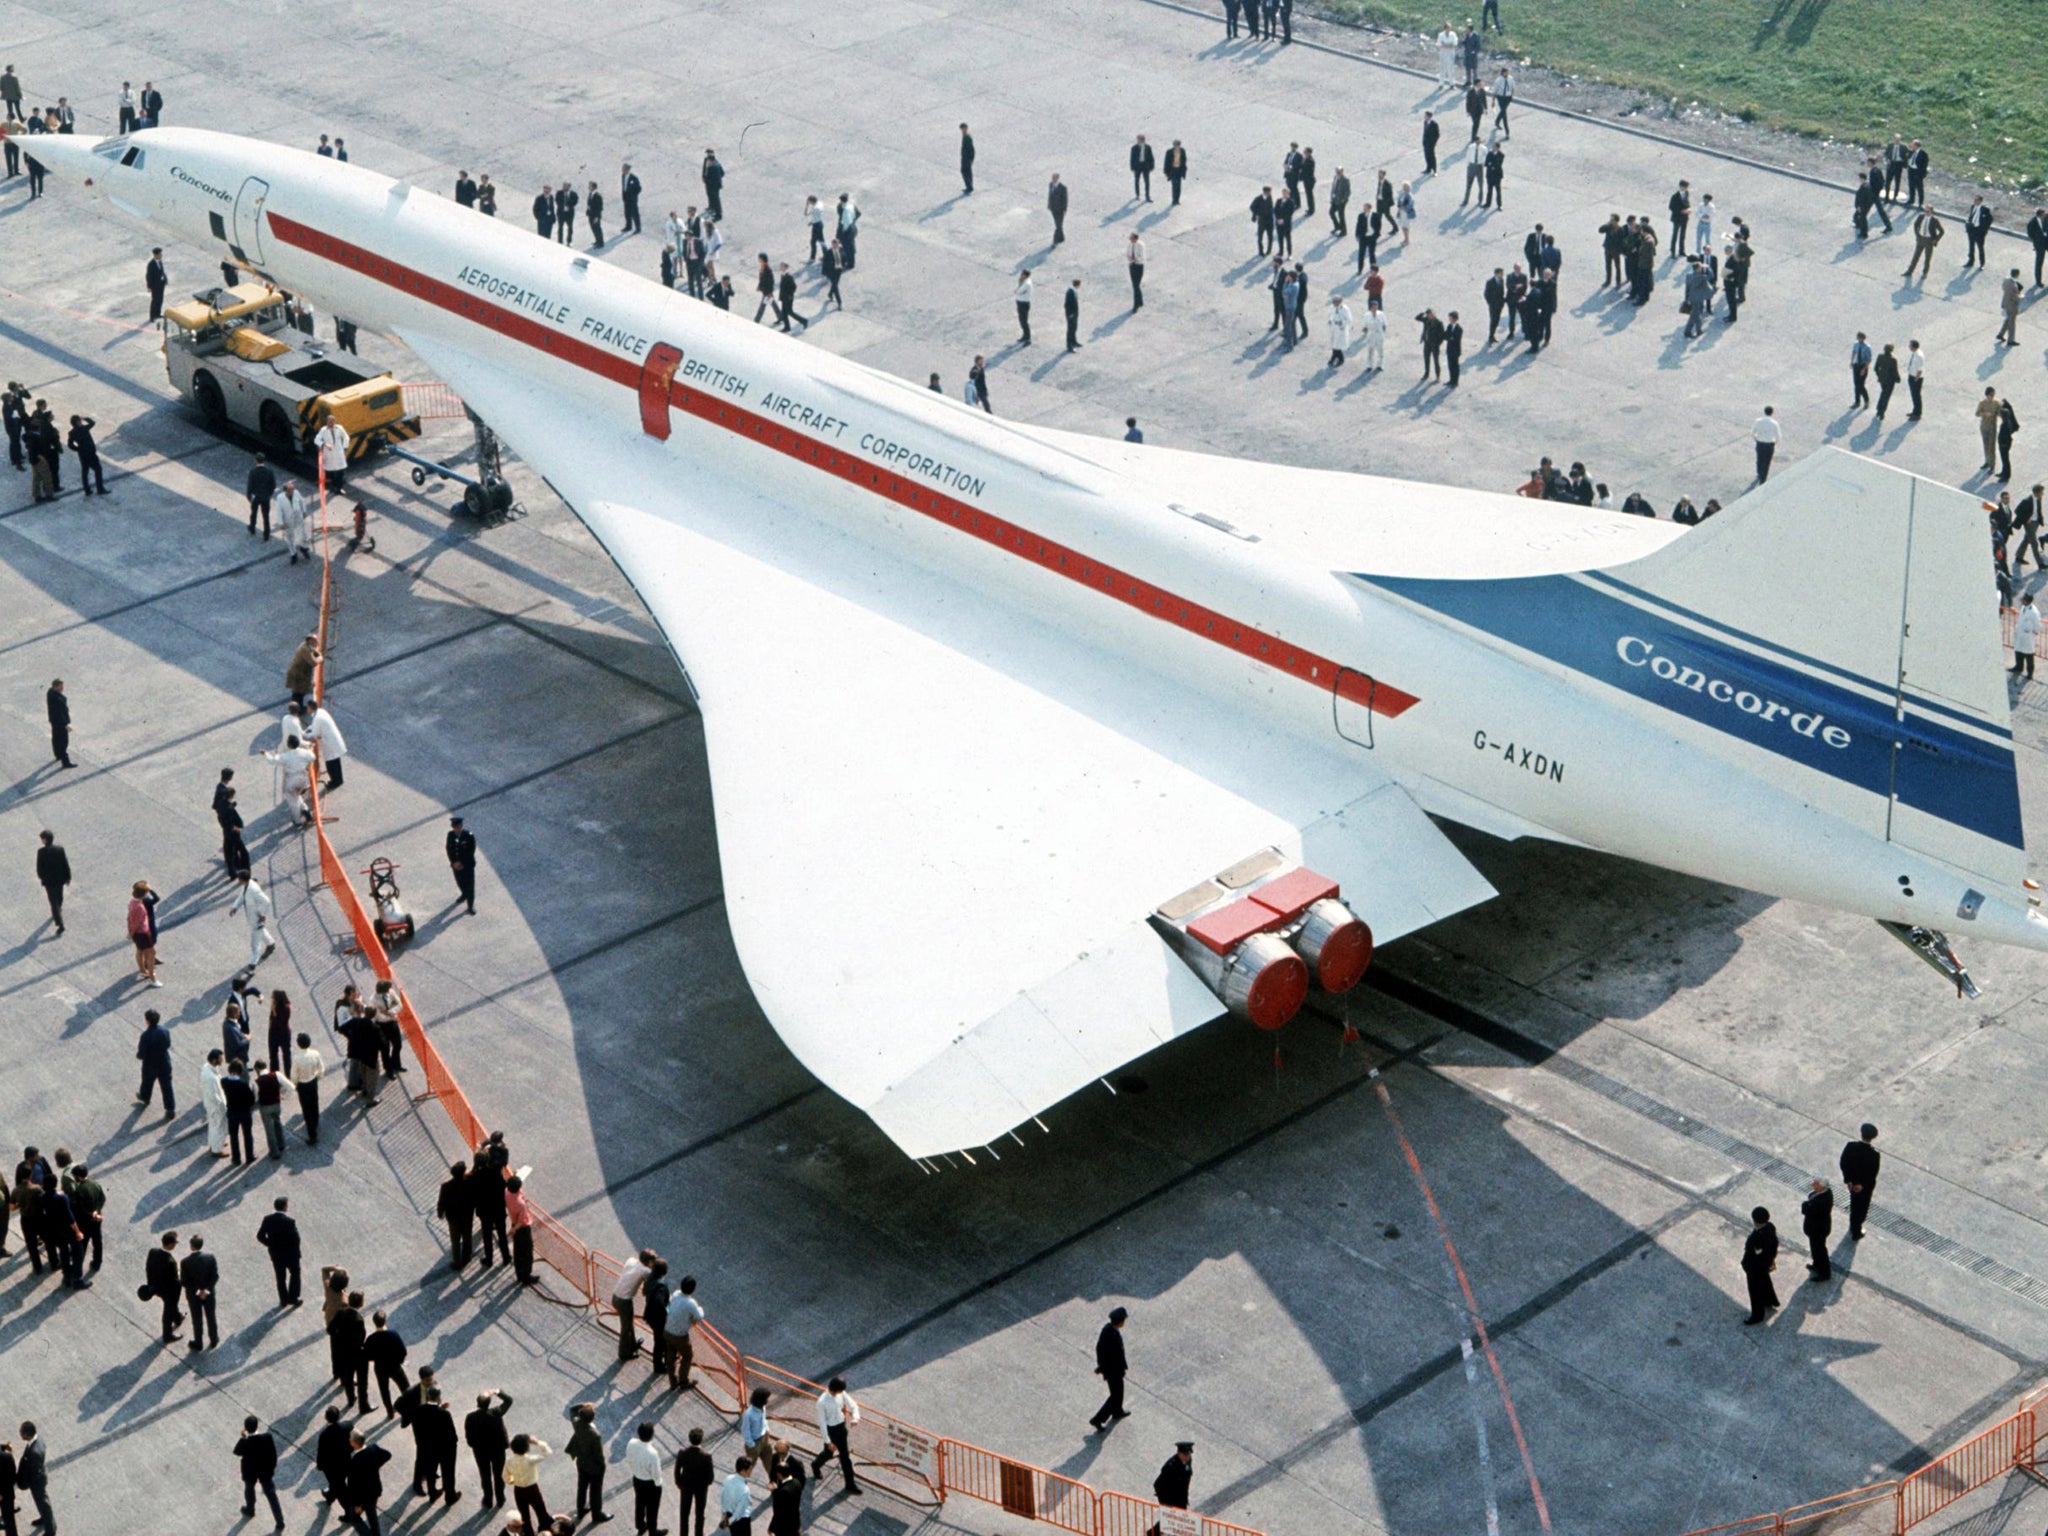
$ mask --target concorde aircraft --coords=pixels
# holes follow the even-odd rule
[[[363,167],[218,132],[166,127],[100,142],[39,139],[36,156],[157,227],[404,342],[533,465],[604,545],[664,631],[701,703],[732,935],[765,1014],[802,1063],[919,1159],[985,1147],[1143,1052],[1225,1014],[1278,1029],[1312,989],[1356,983],[1373,948],[1494,894],[1435,822],[1569,843],[1874,918],[1960,987],[1969,985],[1946,932],[2048,950],[2030,890],[1984,511],[1977,498],[1833,449],[1788,468],[1699,528],[1454,488],[1249,462],[1002,421]]]

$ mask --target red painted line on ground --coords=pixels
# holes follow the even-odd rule
[[[1367,707],[1374,714],[1393,719],[1420,701],[1413,695],[1125,572],[858,456],[825,445],[773,419],[673,379],[669,383],[669,405],[970,536],[1127,606],[1276,670]],[[267,215],[272,232],[287,243],[638,393],[643,372],[637,363],[454,285],[270,210]]]
[[[1501,1367],[1469,1281],[1444,1218],[1377,1069],[1372,1073],[1374,1089],[1439,1235],[1462,1295],[1466,1312],[1494,1378],[1502,1404],[1519,1451],[1541,1527],[1546,1533],[1552,1529],[1546,1503],[1524,1433]]]

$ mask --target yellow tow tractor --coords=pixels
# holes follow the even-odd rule
[[[211,289],[165,310],[165,359],[171,382],[216,427],[234,427],[257,436],[275,459],[312,454],[314,435],[331,415],[350,433],[349,458],[355,461],[379,447],[418,437],[421,422],[406,415],[402,385],[389,371],[369,372],[354,359],[298,339],[286,295],[261,283]]]

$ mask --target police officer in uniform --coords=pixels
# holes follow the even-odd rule
[[[1177,1442],[1175,1454],[1165,1462],[1153,1483],[1154,1500],[1164,1508],[1189,1509],[1192,1472],[1193,1441]]]
[[[465,827],[463,816],[453,816],[445,844],[447,857],[458,888],[459,898],[466,903],[468,914],[475,915],[475,883],[476,839]]]
[[[1104,1378],[1108,1397],[1089,1422],[1094,1430],[1101,1432],[1111,1424],[1130,1415],[1123,1405],[1124,1384],[1128,1369],[1126,1355],[1121,1331],[1129,1314],[1123,1306],[1117,1306],[1111,1312],[1097,1339],[1095,1373]]]
[[[1873,1145],[1879,1131],[1874,1124],[1866,1123],[1860,1126],[1860,1140],[1847,1143],[1840,1154],[1839,1164],[1849,1195],[1849,1238],[1854,1241],[1862,1238],[1881,1162],[1881,1155]]]

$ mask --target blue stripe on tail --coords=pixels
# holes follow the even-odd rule
[[[2025,847],[2013,750],[1911,712],[1898,721],[1890,707],[1828,680],[1760,656],[1564,576],[1468,581],[1401,578],[1355,574],[1356,579],[1714,729],[1885,799],[1895,792],[1900,803],[2006,846]]]

